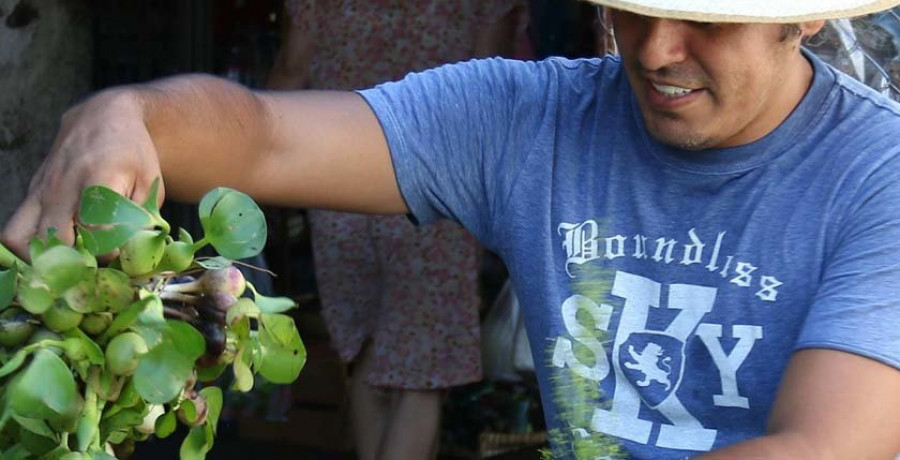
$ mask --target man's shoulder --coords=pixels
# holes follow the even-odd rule
[[[893,100],[887,95],[832,67],[828,66],[830,71],[834,73],[834,82],[833,89],[840,100],[847,108],[857,111],[865,111],[871,116],[877,116],[880,121],[888,123],[900,123],[900,102]]]

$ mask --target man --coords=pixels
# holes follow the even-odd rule
[[[163,174],[168,195],[191,200],[217,184],[237,187],[265,203],[383,213],[409,213],[421,223],[443,216],[459,221],[505,259],[521,300],[557,456],[592,458],[603,454],[605,435],[635,458],[893,458],[900,450],[900,288],[900,107],[800,50],[800,42],[820,29],[824,19],[868,13],[896,5],[897,1],[850,2],[596,0],[611,8],[621,60],[476,61],[427,72],[362,93],[253,93],[213,78],[194,76],[103,92],[67,113],[51,156],[34,180],[29,197],[7,225],[3,239],[23,254],[27,239],[54,226],[71,238],[78,190],[100,182],[142,201],[153,178]]]

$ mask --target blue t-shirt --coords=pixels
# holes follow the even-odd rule
[[[495,59],[445,66],[362,92],[384,128],[401,191],[415,219],[425,222],[444,217],[460,222],[506,261],[522,305],[556,457],[595,458],[607,436],[636,458],[681,458],[762,435],[782,373],[793,350],[812,347],[844,350],[900,368],[900,133],[900,107],[807,54],[814,67],[814,82],[797,109],[777,129],[752,144],[718,150],[684,151],[658,143],[648,135],[618,58],[517,62]]]

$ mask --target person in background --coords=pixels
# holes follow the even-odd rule
[[[439,440],[441,396],[444,389],[481,380],[478,273],[480,258],[476,241],[464,228],[448,221],[433,226],[417,227],[404,216],[377,216],[310,210],[316,279],[324,317],[334,346],[342,359],[353,362],[350,378],[351,413],[357,450],[361,459],[423,459],[435,456]],[[288,25],[267,85],[272,89],[355,90],[402,78],[406,73],[478,57],[508,55],[513,47],[517,0],[287,0]]]

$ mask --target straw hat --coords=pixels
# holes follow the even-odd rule
[[[708,22],[777,23],[791,23],[823,19],[849,18],[882,11],[900,5],[900,0],[588,0],[589,2],[652,17]]]

